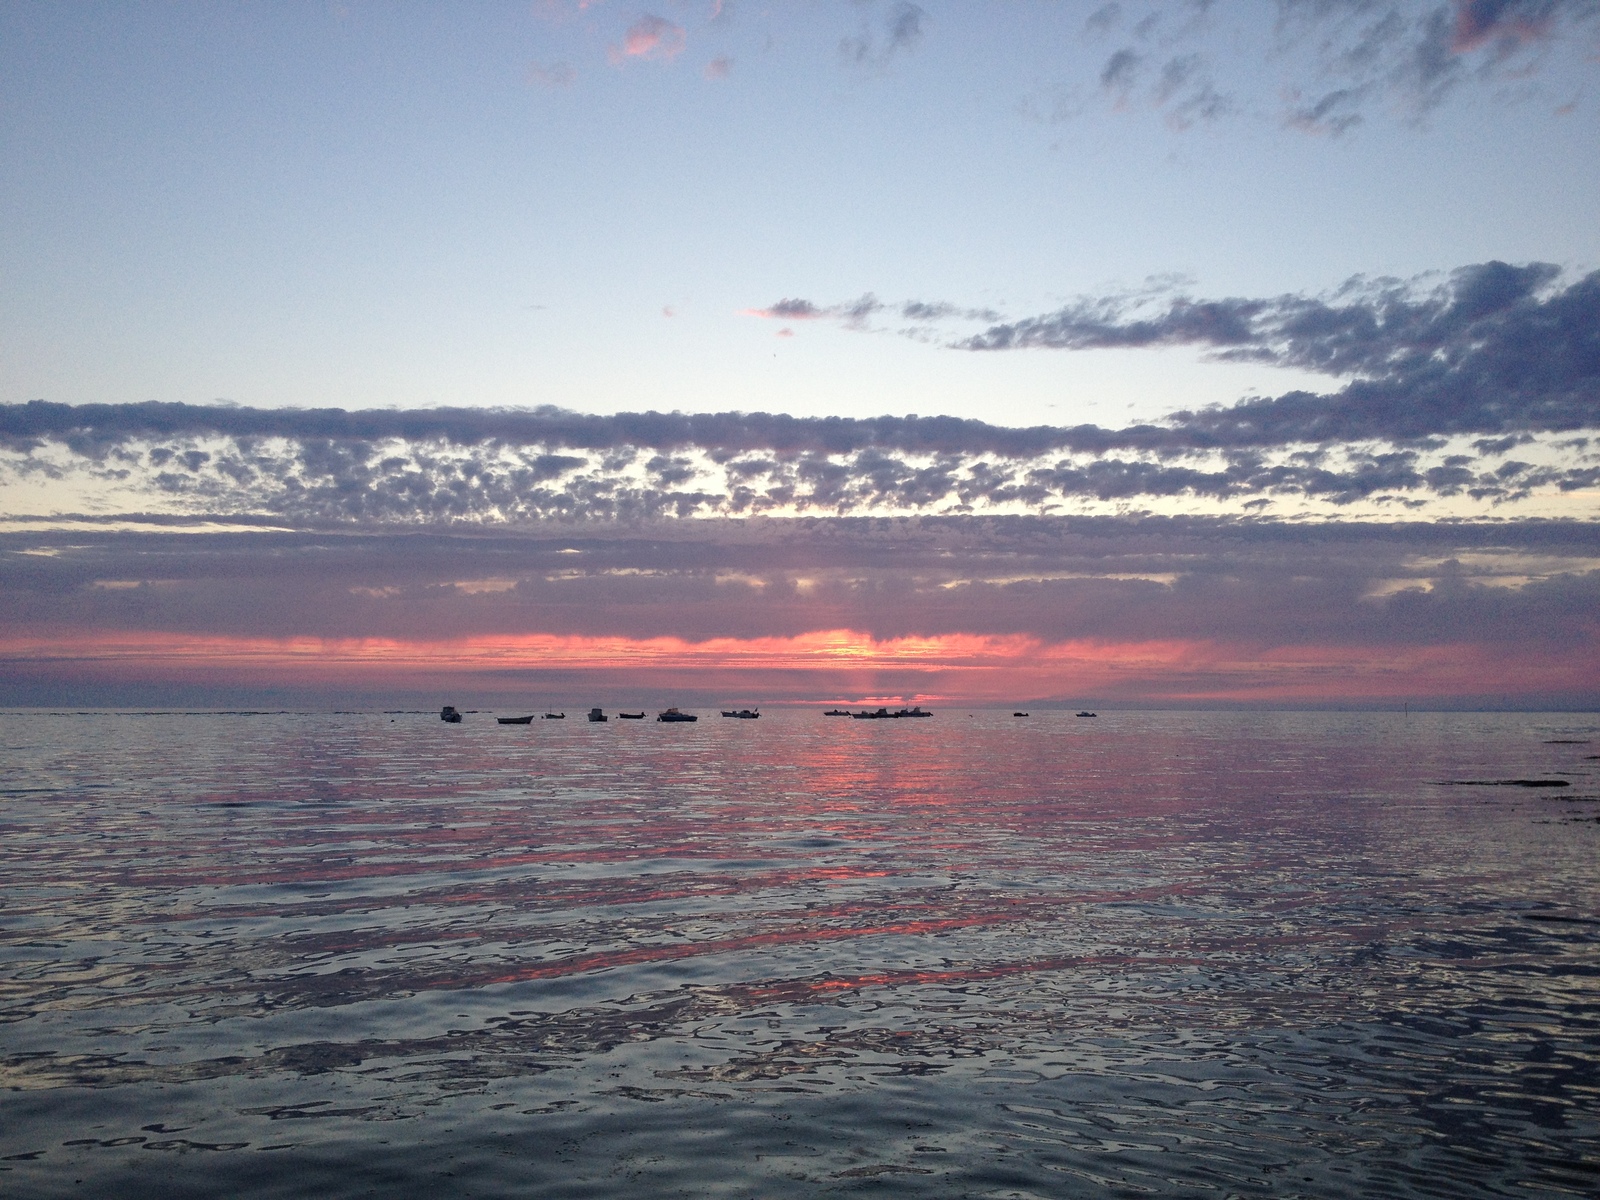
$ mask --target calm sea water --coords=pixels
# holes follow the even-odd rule
[[[9,1196],[820,1196],[1437,1196],[1594,1194],[1600,1171],[1600,723],[1573,715],[1009,714],[947,710],[926,721],[862,722],[791,711],[687,725],[571,720],[502,728],[484,714],[449,727],[430,714],[0,714],[0,1191]],[[1568,787],[1489,785],[1517,780],[1566,779]]]

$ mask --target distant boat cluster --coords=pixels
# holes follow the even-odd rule
[[[909,709],[863,709],[859,713],[847,709],[828,709],[823,717],[849,717],[860,722],[889,722],[906,717],[931,717],[932,713],[920,706]],[[557,722],[567,719],[565,712],[547,712],[543,717],[531,713],[523,717],[494,717],[502,725],[533,725],[534,720]],[[655,715],[658,722],[699,722],[695,714],[676,709],[667,709]],[[717,709],[724,716],[751,723],[763,716],[761,709]],[[455,725],[461,724],[461,711],[452,703],[437,711],[441,721]],[[618,719],[627,722],[642,722],[646,717],[643,709],[636,712],[619,712]],[[610,719],[603,709],[589,709],[589,720],[600,723]],[[1098,717],[1099,713],[1084,709],[1077,717]],[[1027,717],[1026,712],[1013,712],[1013,717]]]
[[[885,707],[857,712],[841,709],[829,709],[824,716],[845,716],[860,720],[914,718],[932,717],[933,713],[918,706],[891,711]],[[696,722],[699,716],[672,707],[657,714],[656,721],[663,723]],[[759,709],[743,708],[731,710],[720,710],[722,717],[743,720],[755,720],[761,718]],[[461,723],[464,714],[453,705],[444,705],[440,713],[441,720],[447,723]],[[537,717],[536,713],[523,716],[497,717],[497,722],[502,725],[530,725]],[[610,718],[601,707],[594,707],[586,714],[589,722],[607,722]],[[619,711],[615,716],[624,720],[644,720],[647,714],[643,710],[636,712]],[[545,720],[565,719],[565,712],[553,713],[547,712],[541,718]]]
[[[917,706],[890,711],[887,707],[855,712],[842,708],[827,709],[823,715],[830,717],[847,717],[858,720],[882,720],[932,717],[932,712]],[[540,717],[536,714],[495,718],[500,725],[530,725],[535,719],[552,720],[565,719],[565,712],[546,712]],[[672,707],[657,714],[656,721],[663,723],[696,722],[699,717]],[[760,719],[760,709],[745,709],[719,710],[722,717],[746,720]],[[453,705],[444,705],[440,713],[441,721],[454,724],[462,722],[464,714]],[[610,718],[601,707],[594,707],[586,714],[589,722],[607,722]],[[620,711],[615,715],[621,720],[645,720],[646,712],[642,710],[637,712]],[[1082,710],[1074,715],[1080,718],[1097,718],[1097,712]],[[1029,717],[1028,711],[1014,711],[1013,717]]]

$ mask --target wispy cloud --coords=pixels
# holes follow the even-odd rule
[[[901,2],[893,5],[877,27],[865,19],[858,34],[841,40],[839,50],[844,61],[851,65],[881,68],[886,66],[898,55],[912,51],[921,43],[931,23],[928,13],[915,4]]]
[[[554,62],[548,65],[536,63],[529,65],[528,76],[530,83],[546,87],[557,88],[570,86],[576,80],[577,72],[570,64],[563,62]]]

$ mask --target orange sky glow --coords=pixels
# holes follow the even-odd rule
[[[95,632],[0,639],[0,658],[17,672],[96,681],[150,680],[253,686],[309,685],[381,689],[455,686],[490,693],[571,695],[581,687],[675,687],[745,696],[765,692],[772,702],[906,700],[1004,704],[1029,699],[1095,697],[1153,702],[1286,702],[1472,695],[1512,696],[1585,687],[1597,674],[1596,652],[1510,650],[1476,644],[1413,646],[1257,646],[1211,640],[1045,641],[1025,636],[962,634],[877,640],[852,630],[827,630],[786,637],[690,641],[673,638],[578,637],[539,634],[480,636],[435,641],[247,637],[176,633]]]

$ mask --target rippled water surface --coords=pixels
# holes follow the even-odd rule
[[[1600,1177],[1600,725],[1573,715],[1061,714],[942,711],[929,721],[850,721],[797,711],[687,725],[572,720],[503,728],[479,713],[452,727],[423,714],[0,714],[0,1191],[7,1195],[481,1195],[1418,1196],[1594,1194]]]

